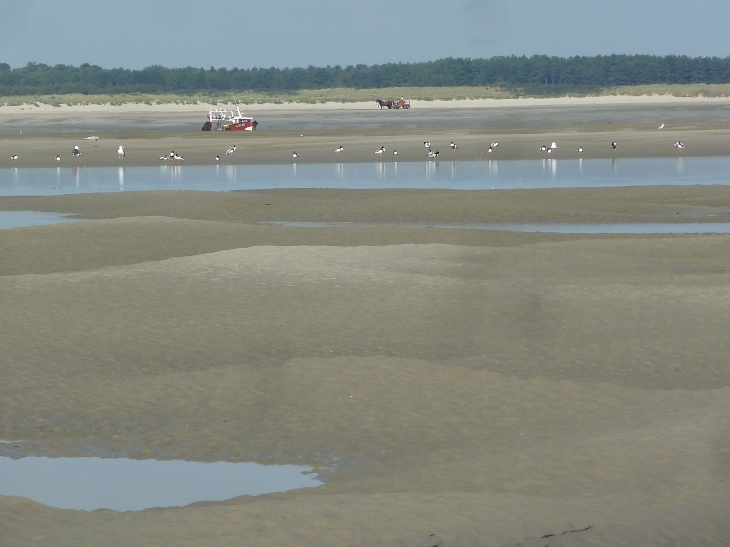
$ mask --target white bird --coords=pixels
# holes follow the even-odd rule
[[[125,155],[125,153],[124,149],[122,145],[120,145],[118,149],[118,156],[120,159],[124,159]]]
[[[17,160],[18,158],[19,157],[15,154],[14,154],[12,155],[11,156],[11,160]]]
[[[173,157],[174,160],[179,161],[184,161],[184,157],[181,156],[177,154],[174,154]]]
[[[234,154],[236,150],[236,146],[234,143],[233,147],[228,149],[225,153],[225,155],[234,155]]]
[[[344,151],[344,147],[343,146],[339,146],[338,148],[334,150],[335,152],[339,154],[343,152]]]
[[[99,137],[97,136],[88,136],[90,137],[85,137],[84,140],[98,141],[99,139]]]
[[[582,153],[584,150],[582,146],[578,148],[577,151],[578,153]]]
[[[57,155],[55,159],[57,160],[55,161],[61,161],[61,159],[60,155]]]
[[[557,149],[558,147],[559,146],[555,143],[557,142],[552,142],[550,146],[551,149]]]
[[[491,148],[495,148],[499,146],[499,142],[495,142],[497,141],[493,142],[492,143],[490,146]],[[554,142],[553,144],[555,144]],[[555,147],[557,147],[556,145]]]
[[[617,149],[618,145],[619,144],[615,141],[614,140],[611,144],[611,145],[614,150]]]
[[[492,146],[490,146],[487,151],[489,153],[493,153],[494,150]]]
[[[456,150],[458,148],[456,144],[452,141],[450,144],[450,146],[452,150]]]
[[[430,159],[435,159],[438,157],[439,153],[440,152],[436,151],[434,152],[429,150],[427,157]]]
[[[674,144],[674,146],[678,149],[683,149],[687,147],[680,141],[676,141]]]
[[[220,161],[220,156],[216,155],[215,157],[215,161]]]
[[[159,158],[159,159],[163,161],[166,161],[170,158],[166,155],[164,155]]]
[[[71,155],[75,157],[80,156],[80,150],[78,146],[75,146],[71,153]]]
[[[423,141],[425,142],[423,143],[425,148],[430,149],[431,147],[431,143],[427,141]]]
[[[383,145],[381,148],[375,151],[375,154],[381,155],[385,152],[385,148]]]
[[[663,123],[657,128],[660,130],[664,128],[665,126],[665,124]]]
[[[398,155],[398,151],[396,150],[394,150],[393,153],[393,155]]]
[[[541,145],[543,146],[540,146],[539,150],[543,152],[546,152],[547,151],[547,147],[545,145]]]
[[[546,152],[547,154],[551,154],[553,151],[553,149],[552,148],[548,148]]]
[[[296,159],[297,157],[298,159],[298,155],[296,151],[294,151],[292,155],[292,158]]]

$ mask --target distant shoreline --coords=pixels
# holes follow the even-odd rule
[[[730,104],[730,97],[680,97],[669,95],[603,95],[599,96],[540,98],[493,98],[434,100],[411,100],[412,109],[477,108],[528,106],[613,105],[617,105],[692,104],[705,103]],[[39,102],[16,105],[0,104],[0,114],[22,113],[27,114],[36,114],[66,112],[97,112],[101,113],[120,112],[198,112],[214,107],[231,108],[234,104],[202,102],[184,104],[172,102],[154,103],[150,104],[130,101],[117,104],[67,104],[53,105]],[[240,103],[242,110],[253,108],[257,110],[360,110],[373,109],[375,100],[369,101],[344,102],[334,101],[316,103],[298,102],[270,102]]]

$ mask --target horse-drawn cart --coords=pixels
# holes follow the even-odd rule
[[[401,97],[400,99],[384,101],[380,100],[381,99],[376,100],[376,104],[382,109],[384,108],[391,109],[410,109],[410,100]]]

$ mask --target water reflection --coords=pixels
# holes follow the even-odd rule
[[[678,157],[675,159],[676,169],[677,175],[681,175],[684,173],[685,159],[684,157]]]
[[[118,176],[120,190],[121,189],[125,188],[124,187],[125,167],[121,166],[118,169]]]

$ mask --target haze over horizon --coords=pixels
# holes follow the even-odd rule
[[[730,34],[723,28],[730,17],[730,2],[719,0],[699,0],[695,2],[615,0],[586,7],[580,0],[510,0],[458,0],[444,8],[443,2],[405,2],[371,0],[358,4],[324,0],[311,0],[305,3],[288,0],[271,0],[265,4],[246,0],[212,0],[208,2],[128,0],[121,9],[117,3],[95,3],[88,0],[77,0],[71,8],[49,0],[13,1],[13,17],[0,19],[0,61],[17,68],[31,62],[74,65],[88,63],[108,68],[119,67],[137,69],[152,65],[175,67],[191,66],[208,68],[295,67],[429,61],[449,57],[482,57],[543,54],[557,56],[627,54],[730,56]]]

